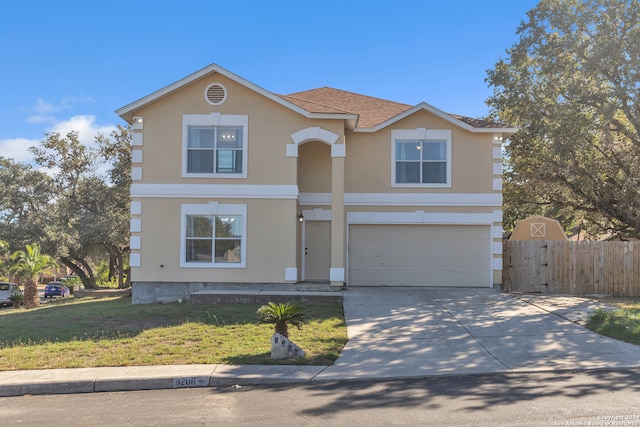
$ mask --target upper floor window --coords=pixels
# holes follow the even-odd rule
[[[242,147],[242,127],[192,126],[188,126],[188,133],[187,164],[187,173],[222,174],[242,174],[242,169],[243,150]]]
[[[392,131],[392,186],[399,187],[451,187],[451,130],[430,130],[420,129],[405,129]]]
[[[396,183],[401,184],[413,183],[428,184],[445,184],[447,176],[446,171],[447,167],[446,148],[446,141],[414,140],[396,140]]]
[[[206,115],[183,115],[183,176],[190,177],[215,177],[246,178],[247,152],[247,116],[229,115],[222,115],[218,113]]]

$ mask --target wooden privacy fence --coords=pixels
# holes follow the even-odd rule
[[[584,295],[596,294],[613,296],[640,297],[640,242],[592,242],[548,241],[505,241],[503,247],[503,290],[509,292],[531,292],[553,294]]]

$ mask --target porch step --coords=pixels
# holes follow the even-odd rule
[[[296,290],[292,291],[276,290],[215,290],[209,289],[194,292],[190,294],[190,304],[197,305],[232,304],[254,303],[265,304],[269,302],[278,303],[294,302],[298,303],[305,302],[343,302],[343,296],[341,292],[321,291],[308,291]]]
[[[239,283],[217,282],[209,282],[207,283],[194,283],[191,285],[199,285],[199,289],[206,290],[229,291],[247,291],[251,292],[264,291],[294,291],[327,292],[335,292],[340,289],[335,286],[331,286],[330,282],[308,282],[286,283]]]

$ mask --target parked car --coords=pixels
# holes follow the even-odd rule
[[[12,294],[16,293],[21,294],[22,292],[18,285],[14,283],[8,282],[0,282],[0,306],[13,305],[13,301],[10,298]]]
[[[44,294],[44,298],[56,296],[64,297],[69,296],[69,288],[61,282],[57,281],[52,281],[47,284],[45,288]]]

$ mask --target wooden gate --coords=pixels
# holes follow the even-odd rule
[[[558,241],[505,241],[503,247],[503,290],[510,292],[522,292],[575,295],[587,295],[591,294],[634,297],[640,296],[640,246],[631,242],[580,242]]]

